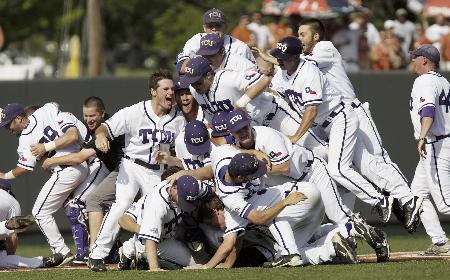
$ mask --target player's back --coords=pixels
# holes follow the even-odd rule
[[[326,77],[331,85],[341,93],[343,97],[343,101],[348,104],[352,102],[356,97],[355,91],[347,74],[345,70],[341,54],[339,52],[335,47],[332,42],[328,41],[320,41],[315,45],[313,50],[310,55],[302,55],[303,58],[315,62],[319,69]]]
[[[257,65],[248,59],[244,57],[231,53],[226,53],[223,61],[219,69],[217,70],[223,70],[223,69],[227,70],[240,71],[257,71]]]

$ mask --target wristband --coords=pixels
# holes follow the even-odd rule
[[[4,179],[9,180],[14,179],[16,178],[12,172],[12,170],[4,174]]]
[[[56,149],[56,143],[54,141],[50,141],[52,142],[44,143],[44,147],[46,152],[52,151]]]
[[[243,108],[252,100],[248,95],[244,94],[239,100],[238,99],[235,105],[239,108]]]

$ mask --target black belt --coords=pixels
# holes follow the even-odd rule
[[[435,136],[436,141],[439,141],[446,138],[450,137],[450,133],[449,135],[445,135]]]
[[[148,169],[155,170],[160,170],[161,168],[161,164],[151,164],[139,159],[135,159],[128,157],[130,156],[124,155],[124,159],[125,158],[139,165]],[[168,165],[166,164],[164,164],[163,167],[163,169],[167,169]]]
[[[329,115],[326,120],[322,123],[322,127],[324,128],[328,127],[331,123],[333,118],[337,116],[345,107],[343,102],[341,102],[340,107],[329,114]]]

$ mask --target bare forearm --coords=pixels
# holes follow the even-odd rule
[[[421,131],[419,139],[420,138],[425,138],[427,135],[433,123],[433,118],[429,117],[423,117],[421,120]]]
[[[108,134],[106,126],[103,124],[101,125],[95,130],[95,134],[96,138],[101,137],[103,137],[108,138]]]
[[[72,127],[68,129],[65,134],[55,140],[56,149],[61,149],[66,147],[74,143],[79,140],[79,136],[78,131],[75,127]]]
[[[17,166],[5,174],[4,173],[0,173],[0,178],[3,179],[8,179],[10,180],[16,178],[29,172],[30,170],[25,169]],[[8,173],[10,173],[9,176],[11,175],[15,178],[8,178]]]
[[[260,211],[256,210],[255,209],[251,211],[248,217],[249,220],[253,223],[257,225],[264,225],[273,220],[287,205],[284,199],[279,202],[273,206],[264,210]]]
[[[245,94],[251,99],[253,99],[263,92],[268,86],[270,83],[272,79],[272,77],[266,75],[262,75],[264,76],[254,85],[246,90]]]
[[[126,214],[124,214],[119,220],[119,224],[121,227],[122,228],[130,232],[135,233],[139,233],[140,229],[140,227],[131,217]]]
[[[186,175],[188,175],[192,176],[198,180],[208,180],[213,178],[214,176],[213,171],[211,165],[208,165],[201,168],[192,170],[186,170]]]
[[[157,243],[152,240],[146,240],[146,245],[145,245],[148,263],[150,269],[156,269],[160,268],[159,263],[157,252]]]
[[[300,125],[299,128],[293,137],[297,140],[296,142],[305,134],[312,125],[317,115],[317,107],[315,106],[309,106],[305,111]]]
[[[233,233],[230,235],[225,237],[224,241],[222,243],[216,251],[214,255],[210,260],[205,266],[208,268],[213,268],[217,266],[219,264],[226,258],[227,258],[229,254],[233,249],[236,242],[237,233]]]

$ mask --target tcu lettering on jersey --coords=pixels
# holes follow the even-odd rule
[[[235,109],[234,108],[234,107],[229,99],[224,99],[226,100],[218,101],[214,101],[209,103],[204,104],[200,104],[203,110],[206,111],[210,112],[213,115],[219,111],[222,111],[229,112]]]
[[[204,166],[203,162],[199,160],[194,160],[185,158],[184,160],[183,158],[184,163],[185,163],[189,170],[193,170]]]
[[[151,136],[151,141],[163,144],[168,144],[173,143],[173,142],[175,138],[175,133],[170,131],[166,131],[157,129],[139,129],[139,136],[142,137],[142,143],[145,144],[149,143],[149,136]]]

